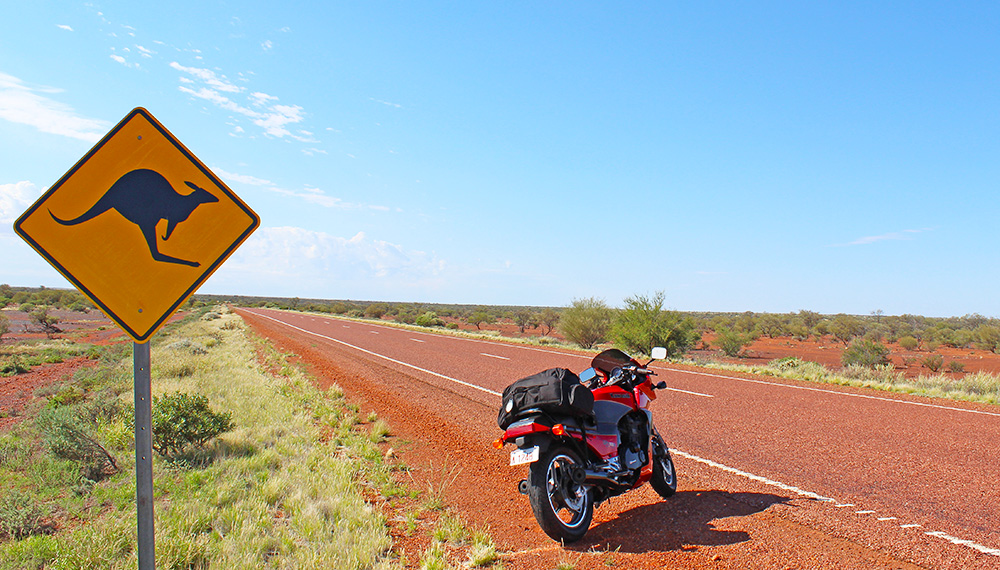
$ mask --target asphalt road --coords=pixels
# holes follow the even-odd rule
[[[1000,408],[888,393],[657,364],[652,367],[669,386],[651,406],[655,422],[673,452],[680,477],[679,500],[687,524],[696,519],[701,532],[731,533],[707,546],[729,547],[713,559],[721,566],[787,567],[1000,568],[1000,494],[996,482],[1000,471]],[[420,399],[427,411],[469,430],[483,447],[499,435],[495,420],[500,391],[513,380],[547,368],[566,367],[578,372],[588,367],[591,355],[561,350],[467,339],[314,315],[257,309],[240,311],[247,319],[308,341],[312,350],[374,363],[406,378],[409,386],[429,387],[439,395]],[[651,511],[652,493],[629,493],[626,500],[600,507],[591,533],[614,547],[614,530],[648,527],[651,516],[676,525],[681,512]],[[678,551],[699,540],[677,529],[671,545]],[[719,511],[719,505],[735,501],[747,507]],[[630,548],[638,553],[663,552],[669,548]],[[781,563],[798,551],[809,551],[797,561]],[[523,476],[510,467],[513,482]]]

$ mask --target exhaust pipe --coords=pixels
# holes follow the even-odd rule
[[[585,475],[583,483],[591,485],[598,484],[618,486],[620,484],[613,476],[621,475],[618,473],[610,475],[602,471],[595,471],[587,469],[589,470],[583,470]]]

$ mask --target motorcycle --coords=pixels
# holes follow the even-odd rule
[[[664,500],[675,494],[677,483],[675,469],[668,447],[654,425],[648,406],[657,397],[654,390],[666,388],[666,382],[652,383],[651,377],[656,375],[649,367],[652,362],[666,357],[666,349],[659,347],[652,349],[652,359],[644,365],[617,349],[605,350],[592,359],[590,368],[578,375],[564,368],[550,369],[515,382],[504,390],[497,423],[505,433],[493,443],[500,450],[509,442],[516,447],[510,455],[510,466],[529,465],[528,478],[519,482],[518,491],[527,496],[538,525],[552,539],[567,543],[580,540],[589,529],[595,508],[610,498],[640,487],[648,482]]]

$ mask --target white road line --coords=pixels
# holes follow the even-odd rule
[[[491,354],[485,353],[479,353],[483,356],[484,356],[496,359],[507,360],[511,360],[510,358]]]
[[[675,392],[685,393],[686,394],[698,396],[710,398],[714,398],[714,395],[701,393],[690,391],[674,388],[667,387],[662,389]]]
[[[410,368],[445,379],[470,388],[476,389],[495,396],[500,397],[500,393],[489,389],[446,376],[442,374],[413,365],[345,342],[335,338],[324,335],[295,326],[266,315],[256,313],[252,313],[258,316],[274,321],[307,334],[322,338],[379,358]]]
[[[819,501],[835,503],[834,499],[827,497],[789,485],[760,476],[756,475],[706,459],[671,448],[671,452],[681,456],[742,477],[784,490],[792,492],[804,497]]]
[[[980,410],[954,407],[928,403],[882,397],[803,386],[733,376],[680,369],[666,368],[674,372],[698,375],[736,381],[817,392],[842,396],[874,400],[932,408],[991,416],[1000,417],[1000,413]]]
[[[967,540],[958,538],[947,534],[943,532],[925,532],[926,535],[944,539],[954,544],[968,547],[989,555],[1000,556],[1000,549],[992,548]]]
[[[413,341],[414,342],[421,343],[425,343],[425,341],[418,339],[410,338],[409,340]]]

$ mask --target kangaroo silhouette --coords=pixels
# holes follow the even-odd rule
[[[67,226],[76,225],[92,219],[113,208],[126,219],[139,227],[147,243],[153,259],[157,261],[198,267],[201,263],[181,259],[163,254],[158,251],[156,229],[157,224],[164,219],[168,222],[163,240],[167,240],[178,224],[188,219],[195,209],[202,204],[218,202],[218,197],[188,181],[184,183],[195,191],[186,195],[178,193],[162,175],[155,171],[147,169],[138,169],[129,172],[119,178],[93,206],[77,218],[64,221],[48,210],[54,221]]]

